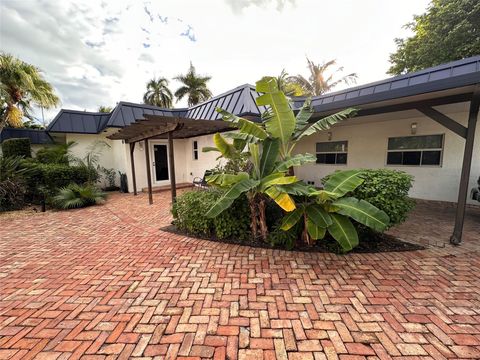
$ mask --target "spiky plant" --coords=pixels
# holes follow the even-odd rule
[[[53,197],[53,205],[61,209],[67,209],[80,208],[94,205],[99,204],[104,202],[106,198],[106,194],[96,187],[92,185],[85,185],[71,184],[66,187],[60,189],[57,195]]]
[[[188,106],[193,106],[198,104],[209,99],[212,95],[211,91],[208,89],[207,82],[212,78],[209,76],[201,76],[197,74],[195,68],[191,62],[190,67],[186,74],[177,76],[173,79],[180,81],[184,85],[177,89],[174,95],[177,97],[177,101],[182,99],[183,97],[187,96],[187,100]]]

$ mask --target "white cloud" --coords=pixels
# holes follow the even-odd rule
[[[138,1],[134,0],[86,1],[62,0],[2,0],[0,4],[0,48],[40,67],[59,92],[64,108],[95,110],[100,105],[113,105],[120,100],[141,102],[146,82],[154,76],[164,76],[170,79],[187,70],[191,60],[199,73],[211,75],[210,88],[215,95],[247,82],[251,83],[265,75],[277,75],[285,67],[291,74],[306,73],[305,55],[319,62],[335,58],[344,66],[346,73],[357,72],[361,83],[383,79],[388,68],[388,56],[395,48],[393,38],[407,34],[402,25],[411,20],[413,15],[424,11],[429,0],[406,0],[396,7],[383,0],[358,1],[352,0],[323,1],[313,0],[218,0],[200,1],[186,0]],[[179,84],[173,80],[171,86],[174,91]],[[47,117],[53,117],[57,111],[49,111]]]

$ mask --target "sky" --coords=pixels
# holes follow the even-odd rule
[[[45,121],[51,120],[61,108],[96,111],[100,105],[113,106],[120,101],[141,102],[147,81],[154,77],[161,76],[171,80],[170,87],[174,92],[180,84],[172,78],[186,72],[191,61],[199,74],[212,76],[209,87],[215,96],[245,83],[253,83],[265,75],[277,76],[285,68],[289,74],[307,74],[306,55],[318,64],[335,58],[345,73],[357,72],[359,85],[387,78],[389,54],[395,51],[394,38],[412,35],[403,25],[413,20],[413,15],[423,13],[428,5],[429,0],[289,0],[85,0],[0,0],[0,49],[39,67],[47,80],[53,84],[61,100],[61,107],[45,111]],[[187,104],[185,100],[176,103],[174,107],[182,107]]]

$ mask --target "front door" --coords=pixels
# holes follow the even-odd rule
[[[153,179],[154,183],[159,184],[165,184],[169,180],[168,157],[168,152],[166,144],[153,144]]]

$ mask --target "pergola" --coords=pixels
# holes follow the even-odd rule
[[[135,196],[137,193],[134,155],[135,143],[143,141],[145,144],[145,153],[149,203],[153,205],[153,196],[149,148],[148,143],[150,139],[168,139],[169,169],[169,177],[171,186],[172,204],[175,200],[176,196],[176,186],[173,139],[184,139],[226,131],[234,129],[227,122],[219,120],[196,120],[187,118],[166,116],[157,115],[143,114],[144,119],[140,119],[133,123],[123,128],[114,134],[107,137],[112,140],[122,140],[130,145],[130,155],[133,187]]]

